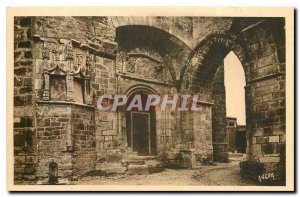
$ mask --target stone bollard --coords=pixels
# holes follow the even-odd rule
[[[181,167],[186,168],[191,168],[195,167],[195,161],[194,150],[180,150],[179,152],[180,154],[181,160],[180,164],[181,162]]]
[[[49,165],[49,178],[48,183],[51,184],[57,184],[58,182],[58,167],[57,162],[56,164],[53,160]]]

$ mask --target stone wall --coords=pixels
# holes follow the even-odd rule
[[[93,109],[86,109],[81,107],[69,105],[42,104],[37,111],[37,136],[38,146],[37,153],[38,157],[37,170],[37,176],[40,178],[47,178],[48,176],[50,162],[55,162],[58,166],[58,176],[61,177],[68,178],[89,172],[95,168],[96,154],[95,148],[96,144],[95,138],[94,117],[94,113]]]
[[[91,104],[93,96],[102,95],[104,91],[116,89],[114,80],[109,78],[114,76],[114,61],[112,60],[115,46],[114,42],[114,28],[109,26],[107,18],[103,17],[94,18],[80,17],[29,17],[15,19],[15,69],[14,86],[15,90],[14,105],[14,115],[16,140],[15,144],[16,150],[16,178],[26,178],[34,181],[36,175],[40,178],[48,178],[49,163],[53,161],[58,164],[58,177],[65,177],[77,176],[94,169],[96,160],[95,121],[94,110],[82,105]],[[68,72],[70,64],[86,70],[85,75],[92,78],[85,78],[83,87],[84,91],[81,103],[77,103],[76,96],[72,88],[73,84],[68,84],[70,78]],[[44,86],[51,86],[51,76],[58,76],[65,77],[67,90],[66,101],[52,102],[47,101],[53,99],[51,87],[46,95]],[[45,79],[45,69],[53,69],[55,65],[59,66],[57,70],[49,71],[49,76]],[[103,68],[104,64],[110,70],[106,72]],[[102,66],[101,72],[95,69]],[[37,104],[38,108],[31,107]],[[89,161],[83,164],[83,160]],[[82,55],[80,60],[78,54]]]
[[[212,107],[210,106],[205,106],[205,109],[201,112],[194,112],[193,115],[193,120],[194,122],[193,127],[195,139],[194,138],[195,147],[194,145],[195,151],[195,160],[199,162],[203,162],[203,160],[213,161],[214,150],[213,139],[212,124],[211,119],[212,121]]]
[[[207,38],[207,36],[215,34],[219,34],[227,32],[231,29],[233,22],[233,18],[221,17],[197,17],[193,18],[193,39],[195,44],[197,44]],[[198,45],[194,45],[195,48]]]
[[[200,95],[202,104],[207,106],[207,111],[191,113],[187,112],[156,112],[157,149],[159,153],[165,151],[170,155],[178,154],[182,151],[191,151],[198,159],[214,157],[215,161],[226,161],[228,146],[226,127],[226,116],[223,59],[232,50],[242,62],[246,77],[247,135],[248,142],[247,151],[249,160],[264,163],[266,172],[277,168],[284,169],[285,134],[285,62],[284,21],[279,18],[257,18],[169,17],[42,17],[19,17],[15,20],[14,49],[14,133],[15,178],[33,180],[36,176],[46,178],[50,162],[54,161],[58,164],[59,176],[68,177],[84,174],[98,168],[102,169],[109,162],[121,162],[131,150],[127,143],[126,128],[126,117],[124,112],[100,112],[93,105],[98,97],[104,94],[130,94],[141,90],[149,94],[189,94],[194,93]],[[58,87],[63,88],[61,93],[55,92]]]
[[[285,65],[284,60],[277,55],[282,52],[284,44],[284,33],[281,29],[283,28],[284,24],[281,19],[266,20],[262,21],[256,26],[243,32],[243,36],[247,39],[247,49],[249,52],[249,56],[251,63],[251,103],[251,120],[246,124],[251,124],[251,129],[252,131],[249,137],[251,138],[251,157],[254,161],[256,159],[265,164],[265,168],[267,172],[272,172],[277,171],[272,166],[277,165],[280,159],[280,152],[285,151],[285,97],[285,78],[284,69]],[[278,37],[281,37],[281,42],[278,43]],[[275,31],[274,26],[279,28]]]
[[[14,107],[14,170],[15,179],[35,180],[36,171],[35,167],[37,162],[36,151],[36,125],[34,103],[33,80],[33,72],[32,41],[31,27],[32,25],[32,18],[28,17],[20,17],[14,19],[14,90],[14,99],[13,103]]]
[[[36,115],[37,123],[37,129],[36,127],[37,135],[37,159],[37,175],[39,178],[43,178],[47,179],[49,171],[49,164],[53,162],[57,163],[58,167],[58,177],[68,177],[72,176],[72,156],[73,146],[71,120],[72,108],[69,106],[63,106],[57,105],[45,104],[38,107]]]
[[[97,152],[97,160],[101,162],[106,161],[107,156],[108,157],[115,157],[121,159],[123,154],[125,150],[125,140],[123,139],[124,135],[120,129],[121,128],[117,128],[118,124],[120,120],[117,116],[117,114],[112,112],[96,112],[96,138],[97,144],[96,148]]]
[[[71,120],[72,136],[71,134],[72,144],[72,164],[73,176],[81,175],[91,171],[95,169],[96,161],[96,147],[97,141],[96,143],[95,128],[95,114],[93,108],[88,108],[77,106],[72,106],[71,116]]]

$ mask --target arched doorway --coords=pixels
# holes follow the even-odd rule
[[[226,115],[227,117],[226,95],[224,76],[224,60],[227,55],[232,55],[238,59],[240,63],[242,72],[238,74],[234,72],[230,77],[238,78],[245,81],[249,78],[246,67],[247,67],[246,61],[247,55],[235,36],[219,34],[209,36],[196,47],[190,67],[186,69],[182,78],[184,80],[188,78],[190,82],[189,89],[195,94],[200,94],[205,101],[213,103],[211,116],[213,155],[213,160],[217,162],[228,162],[229,139],[227,128]],[[250,93],[248,87],[246,85],[244,94],[246,99],[240,99],[240,102],[246,103],[247,111],[250,104]],[[239,110],[236,104],[233,106]],[[250,115],[246,112],[246,116]],[[248,127],[247,130],[251,130]]]
[[[229,147],[229,151],[232,152],[245,153],[247,144],[246,137],[246,121],[245,90],[246,84],[244,72],[241,62],[232,50],[224,59],[224,81],[226,96],[226,110],[228,139]],[[229,119],[231,118],[235,119],[235,124],[231,125]],[[239,77],[232,77],[237,76]]]
[[[246,84],[244,71],[242,65],[240,61],[233,51],[230,51],[226,57],[224,59],[224,82],[226,94],[226,106],[227,108],[226,112],[226,116],[235,117],[237,118],[237,121],[238,125],[245,125],[246,123],[245,100],[245,88]]]
[[[226,50],[223,55],[219,57],[219,60],[209,62],[210,66],[215,67],[215,72],[212,68],[212,76],[211,81],[212,99],[214,104],[212,110],[212,124],[213,154],[214,161],[223,162],[229,162],[229,152],[234,152],[237,150],[236,145],[236,137],[238,126],[237,120],[241,123],[245,123],[245,90],[244,92],[245,84],[245,74],[242,66],[239,60],[233,51]],[[236,122],[232,125],[229,125],[233,118]],[[223,51],[222,47],[216,46],[219,50]]]
[[[157,151],[156,134],[156,113],[155,108],[151,106],[149,111],[140,110],[138,107],[133,107],[130,111],[126,111],[125,120],[126,118],[126,134],[128,147],[131,147],[133,151],[138,152],[136,153],[140,156],[156,155]],[[148,94],[146,91],[141,90],[137,90],[130,94],[127,102],[126,109],[132,102],[137,103],[141,101],[142,109],[145,109],[145,105],[147,100]]]

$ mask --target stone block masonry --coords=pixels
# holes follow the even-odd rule
[[[14,21],[14,71],[14,96],[13,100],[14,106],[14,148],[15,146],[14,153],[15,158],[14,167],[15,167],[14,176],[16,180],[36,180],[36,171],[35,167],[37,162],[36,147],[36,127],[34,103],[33,78],[33,65],[32,45],[31,32],[32,18],[28,17],[22,17]]]
[[[182,158],[178,165],[192,167],[201,162],[228,162],[228,132],[226,128],[226,110],[223,59],[232,50],[240,60],[244,68],[246,81],[247,155],[250,163],[261,161],[265,173],[277,171],[276,178],[284,178],[286,137],[285,60],[285,23],[283,18],[259,18],[169,17],[95,17],[71,17],[49,17],[16,17],[14,22],[14,166],[15,182],[47,180],[49,173],[49,164],[54,162],[58,169],[58,180],[65,179],[72,180],[77,177],[97,171],[118,172],[124,173],[124,169],[130,169],[130,173],[135,173],[137,168],[147,172],[147,166],[132,167],[124,166],[129,157],[133,155],[143,165],[143,158],[158,159],[169,164]],[[163,112],[155,107],[148,112],[130,111],[102,112],[97,109],[94,101],[103,94],[120,94],[132,98],[136,95],[174,95],[195,94],[200,96],[207,110],[200,112]]]
[[[72,110],[70,106],[63,106],[47,105],[47,104],[38,108],[37,119],[38,124],[37,129],[37,142],[38,140],[37,153],[38,160],[37,169],[37,176],[43,178],[47,178],[49,170],[49,163],[53,161],[58,164],[58,176],[63,177],[68,177],[72,176],[72,163],[71,159],[72,157],[72,153],[69,147],[73,148],[72,147],[71,128],[71,112]]]
[[[96,146],[95,123],[95,116],[94,109],[87,108],[74,106],[72,108],[72,118],[71,122],[72,132],[72,141],[73,155],[72,159],[73,169],[73,175],[77,175],[84,174],[95,169],[96,161]]]

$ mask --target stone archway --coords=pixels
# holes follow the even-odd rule
[[[126,26],[143,26],[152,27],[163,31],[171,35],[172,35],[173,39],[177,40],[179,41],[175,41],[179,43],[181,42],[183,43],[190,48],[192,48],[193,44],[193,39],[191,35],[190,35],[178,28],[173,24],[167,21],[163,20],[159,20],[158,18],[152,17],[140,17],[136,16],[134,17],[118,16],[114,16],[116,17],[111,17],[111,20],[115,28]]]
[[[207,62],[209,58],[211,49],[216,46],[223,46],[223,51],[218,51],[217,55],[224,57],[231,51],[233,51],[237,57],[238,57],[242,64],[243,68],[245,72],[246,81],[250,81],[249,64],[249,60],[247,51],[245,46],[243,46],[241,41],[236,35],[229,33],[213,32],[204,38],[193,50],[190,54],[188,59],[181,72],[181,79],[184,83],[188,76],[193,74],[199,72],[198,69],[202,67],[207,66]]]
[[[120,73],[135,74],[146,79],[153,79],[177,85],[177,82],[180,77],[180,73],[181,65],[183,65],[191,52],[191,47],[178,37],[175,35],[155,26],[138,24],[130,25],[124,24],[116,28],[116,42],[118,43],[117,62],[117,66]],[[150,71],[148,75],[144,75],[144,72],[139,72],[139,65],[144,63],[155,66],[155,72]],[[165,73],[166,77],[160,77],[159,74]],[[141,61],[139,61],[146,58],[148,63]],[[125,66],[124,62],[127,62]]]
[[[129,111],[125,111],[125,123],[127,143],[128,147],[133,151],[137,153],[137,155],[142,156],[148,156],[157,154],[157,141],[156,120],[157,122],[156,114],[156,110],[153,106],[147,111],[141,111],[136,108],[133,108]],[[147,96],[150,94],[155,94],[155,91],[146,86],[134,86],[126,93],[128,97],[126,108],[131,103],[135,96],[140,96],[141,98],[143,109],[145,109],[145,105],[147,100]]]
[[[183,70],[181,78],[183,84],[182,87],[182,91],[188,90],[195,94],[199,94],[205,102],[213,102],[211,119],[212,129],[213,157],[214,161],[221,162],[228,162],[228,137],[226,129],[226,107],[224,79],[224,67],[223,60],[231,50],[238,57],[242,64],[245,72],[246,84],[245,92],[246,104],[246,117],[249,118],[250,94],[249,84],[247,82],[250,78],[248,68],[247,54],[244,48],[240,43],[238,37],[231,34],[215,33],[208,36],[194,49],[193,56],[190,56],[190,61]],[[248,127],[247,131],[250,132],[250,128]],[[251,144],[248,141],[248,146]]]

